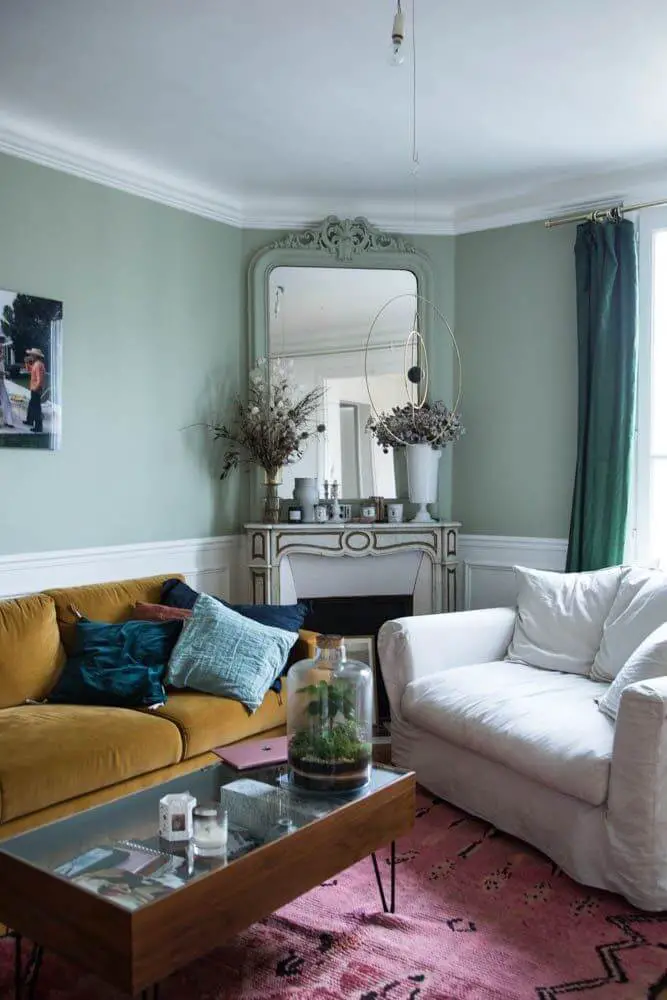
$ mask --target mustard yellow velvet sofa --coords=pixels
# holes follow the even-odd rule
[[[0,840],[79,810],[161,782],[218,760],[210,749],[265,734],[278,735],[285,731],[286,711],[284,696],[270,690],[260,708],[250,716],[241,703],[189,690],[169,692],[167,703],[156,711],[30,703],[43,700],[52,687],[72,645],[76,615],[74,609],[91,620],[114,622],[130,619],[135,602],[159,603],[161,586],[167,577],[154,577],[49,591],[17,599],[0,601]],[[291,659],[308,654],[314,635],[302,632]]]

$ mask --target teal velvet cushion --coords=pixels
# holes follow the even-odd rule
[[[272,683],[281,673],[288,654],[299,634],[278,628],[264,625],[247,618],[209,596],[201,593],[194,604],[192,618],[186,621],[169,661],[167,683],[178,688],[187,687],[240,701],[252,712],[259,707]]]
[[[166,667],[150,667],[125,665],[112,669],[101,667],[83,657],[74,656],[69,659],[54,689],[46,700],[50,703],[134,708],[139,707],[159,707],[166,702],[166,693],[163,682]]]
[[[116,707],[149,707],[164,704],[166,700],[164,680],[170,655],[181,630],[181,622],[155,622],[133,621],[116,624],[93,622],[83,619],[76,624],[74,653],[67,661],[55,686],[47,698],[47,702],[86,705],[104,705]]]

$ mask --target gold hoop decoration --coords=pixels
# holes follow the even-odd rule
[[[375,418],[389,436],[395,439],[398,445],[404,446],[409,443],[398,437],[384,422],[374,402],[369,383],[368,364],[369,347],[375,327],[386,309],[394,302],[400,299],[411,298],[416,300],[415,326],[406,339],[404,353],[404,370],[403,374],[407,396],[410,390],[407,388],[408,376],[405,366],[408,351],[412,341],[416,341],[422,345],[428,388],[429,366],[425,339],[419,330],[419,311],[421,304],[431,308],[436,316],[445,326],[455,353],[458,371],[456,400],[451,410],[451,416],[457,415],[462,395],[462,367],[460,351],[451,326],[439,308],[432,302],[415,293],[407,292],[392,297],[383,304],[376,314],[370,326],[364,349],[364,378],[371,408]],[[419,397],[417,406],[409,397],[406,402],[412,406],[414,411],[421,409],[426,404],[426,390],[420,402]],[[438,445],[438,438],[423,443]]]

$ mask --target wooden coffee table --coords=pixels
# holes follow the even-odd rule
[[[393,912],[395,901],[395,840],[413,827],[415,812],[415,773],[374,765],[369,787],[347,797],[302,795],[289,788],[284,768],[239,773],[220,763],[0,842],[0,921],[12,929],[15,937],[15,998],[32,997],[44,950],[64,956],[132,996],[157,997],[159,981],[317,885],[370,854],[383,908]],[[229,808],[230,842],[228,858],[195,858],[190,845],[168,845],[157,837],[158,801],[166,793],[188,791],[200,801],[220,799],[220,786],[239,789],[229,783],[242,779],[260,782],[256,796],[246,788],[243,813],[252,832],[235,822],[234,808]],[[157,854],[149,873],[113,875],[107,859],[129,866],[119,842],[127,841]],[[385,892],[374,850],[391,844],[389,864],[390,888]],[[24,936],[33,944],[29,950],[23,946]],[[68,874],[54,870],[68,864]],[[94,857],[92,867],[80,868]],[[274,789],[267,800],[267,785]]]

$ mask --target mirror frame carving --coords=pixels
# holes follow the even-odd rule
[[[429,302],[433,302],[433,274],[429,258],[403,237],[380,230],[363,217],[345,220],[332,215],[315,225],[301,230],[293,231],[257,251],[250,261],[248,275],[248,321],[249,369],[253,368],[257,359],[268,355],[269,312],[268,281],[270,272],[277,266],[407,270],[415,274],[418,295]],[[423,319],[423,333],[428,350],[431,346],[432,318],[428,309]]]
[[[270,305],[268,292],[269,274],[277,266],[404,270],[415,274],[418,296],[430,303],[434,301],[434,284],[432,267],[428,257],[402,236],[380,230],[363,217],[341,219],[333,214],[320,222],[299,230],[291,231],[256,251],[248,265],[248,317],[249,371],[255,366],[256,360],[269,354]],[[432,347],[432,310],[426,309],[422,319],[422,329],[427,351]],[[261,492],[259,475],[252,493],[253,506],[258,507]],[[343,498],[353,502],[364,498]]]

